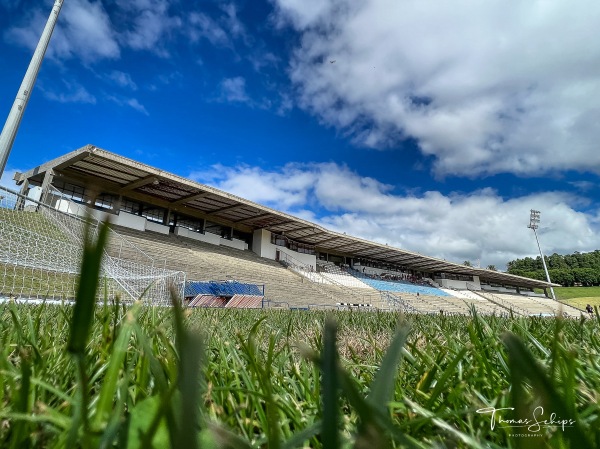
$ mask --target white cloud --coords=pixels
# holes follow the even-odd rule
[[[39,87],[42,91],[45,97],[50,100],[62,103],[71,103],[96,104],[96,97],[89,92],[82,86],[77,83],[64,80],[63,81],[64,88],[59,91],[55,89],[50,89],[45,87],[40,82]]]
[[[295,51],[290,68],[290,76],[300,92],[300,105],[321,117],[323,121],[347,132],[360,144],[375,147],[388,147],[407,137],[416,139],[424,155],[434,156],[434,170],[441,176],[451,174],[471,176],[508,172],[525,176],[571,169],[600,173],[599,129],[600,113],[596,100],[600,95],[600,43],[595,32],[600,26],[600,3],[592,1],[572,2],[557,0],[531,2],[496,0],[474,3],[469,0],[456,0],[432,3],[415,0],[366,0],[359,2],[348,0],[277,0],[279,22],[290,24],[302,33],[302,43]]]
[[[108,15],[99,1],[77,0],[72,0],[64,3],[47,52],[47,57],[62,60],[77,58],[87,63],[107,58],[112,59],[120,57],[120,50]],[[5,34],[5,38],[9,41],[26,47],[32,50],[36,47],[51,9],[44,9],[37,9],[30,15],[26,24],[8,29]]]
[[[543,249],[547,254],[600,249],[600,211],[584,212],[578,210],[588,206],[587,199],[562,192],[548,192],[528,195],[506,200],[489,188],[465,194],[456,193],[445,195],[434,190],[419,195],[398,193],[390,186],[368,177],[362,177],[348,168],[334,163],[316,164],[289,164],[277,171],[266,171],[256,167],[215,167],[209,172],[194,172],[189,177],[251,200],[319,222],[328,228],[379,242],[460,263],[466,260],[480,260],[483,267],[492,264],[503,270],[507,261],[520,257],[536,256],[537,248],[533,234],[527,228],[530,208],[542,210],[542,221],[539,233]]]
[[[140,104],[138,100],[134,98],[133,98],[125,100],[125,104],[126,104],[135,110],[142,113],[147,116],[149,116],[149,114],[145,107],[141,104]]]
[[[10,189],[14,191],[17,190],[18,192],[19,188],[13,179],[15,173],[20,171],[21,170],[13,169],[7,169],[9,168],[5,169],[1,177],[0,178],[0,186]]]
[[[227,78],[223,80],[220,85],[221,91],[221,99],[225,101],[232,102],[247,103],[251,103],[251,98],[247,95],[245,86],[246,86],[244,77],[236,77],[234,78]]]
[[[211,44],[216,46],[233,48],[232,40],[240,38],[249,46],[252,40],[247,33],[244,25],[237,16],[237,9],[234,3],[227,3],[220,6],[223,14],[215,20],[203,12],[194,11],[188,15],[188,19],[189,25],[187,29],[187,33],[192,42],[197,42],[201,39],[207,39]]]
[[[117,3],[124,10],[125,14],[131,16],[132,20],[127,30],[120,36],[127,46],[135,50],[150,50],[162,57],[168,57],[169,53],[163,41],[170,33],[180,27],[182,23],[181,18],[169,14],[169,9],[170,3],[166,0],[121,0]]]
[[[237,16],[237,9],[234,3],[227,3],[222,8],[226,14],[225,23],[227,28],[229,32],[232,36],[237,37],[247,38],[245,27],[242,23]]]
[[[189,22],[188,35],[192,42],[196,42],[203,38],[208,40],[212,44],[216,46],[229,46],[230,44],[229,38],[227,34],[220,25],[204,13],[194,12],[189,15]]]
[[[133,98],[127,98],[111,96],[107,96],[106,98],[120,106],[128,106],[141,113],[147,116],[150,116],[147,110],[137,99]]]
[[[137,86],[129,74],[121,71],[114,70],[108,74],[107,73],[107,78],[112,82],[117,85],[121,87],[128,88],[132,90],[137,90]]]

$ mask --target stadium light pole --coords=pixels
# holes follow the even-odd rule
[[[24,77],[0,136],[0,177],[2,176],[22,118],[26,107],[30,97],[52,34],[64,0],[55,0],[54,5]]]
[[[540,254],[543,266],[546,276],[547,282],[551,283],[549,274],[541,248],[537,234],[536,229],[538,229],[540,221],[540,215],[541,215],[540,211],[535,210],[531,209],[530,212],[530,222],[528,228],[532,229],[534,233]],[[554,300],[556,300],[555,294],[551,285],[550,287],[551,295]]]

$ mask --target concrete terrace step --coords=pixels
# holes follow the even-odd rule
[[[286,302],[291,306],[305,306],[309,304],[324,304],[334,308],[338,295],[333,298],[318,289],[311,283],[272,260],[264,259],[250,251],[245,251],[209,244],[171,235],[166,235],[117,227],[117,231],[149,255],[164,262],[168,268],[179,269],[186,272],[187,278],[191,280],[234,280],[265,285],[265,297],[271,301]]]

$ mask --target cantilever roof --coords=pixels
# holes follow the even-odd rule
[[[211,220],[249,231],[262,228],[277,233],[284,233],[286,237],[304,243],[315,245],[320,251],[344,254],[353,257],[367,258],[406,266],[413,269],[479,276],[483,280],[523,287],[549,287],[549,283],[479,268],[474,268],[332,231],[316,224],[267,207],[217,189],[161,170],[90,145],[79,149],[36,167],[24,173],[14,175],[18,185],[27,180],[33,184],[41,183],[45,173],[51,170],[55,177],[76,180],[109,192],[123,195],[180,212],[207,217]]]

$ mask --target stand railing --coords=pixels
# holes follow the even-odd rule
[[[339,301],[328,291],[320,287],[320,285],[332,285],[336,286],[342,290],[344,295],[352,297],[359,303],[365,304],[364,297],[355,292],[345,285],[332,279],[326,278],[320,273],[311,267],[294,258],[294,257],[280,250],[279,255],[279,262],[288,267],[300,275],[308,279],[324,294],[328,297],[338,302],[347,302],[345,301]]]
[[[514,313],[521,315],[528,316],[531,314],[528,311],[512,304],[508,303],[501,298],[491,293],[487,292],[486,291],[484,295],[480,290],[476,290],[474,284],[466,283],[467,289],[472,292],[485,299]]]
[[[414,307],[408,304],[400,297],[390,292],[384,291],[380,291],[380,294],[384,301],[391,305],[395,309],[400,309],[405,312],[418,313],[423,313]]]

